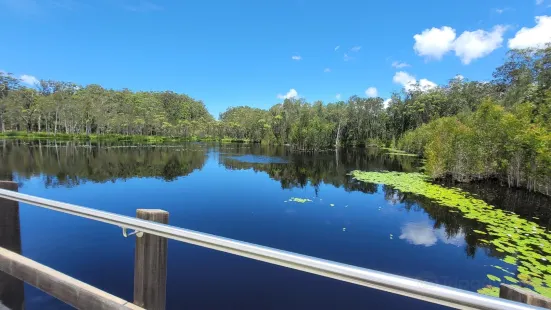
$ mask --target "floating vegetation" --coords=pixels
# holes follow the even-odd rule
[[[516,279],[510,276],[504,276],[505,279],[512,283],[518,283],[520,282]]]
[[[514,257],[511,256],[507,256],[501,261],[505,261],[504,262],[512,265],[516,265],[517,261]]]
[[[288,200],[292,202],[303,203],[312,202],[312,200],[305,198],[300,198],[292,197]]]
[[[495,297],[499,297],[499,289],[500,288],[489,285],[485,287],[478,290],[477,292],[481,294],[487,295]]]
[[[545,229],[538,224],[522,218],[515,213],[501,210],[494,207],[468,193],[456,188],[448,188],[432,183],[426,175],[419,173],[385,172],[372,172],[354,171],[350,174],[358,181],[387,185],[406,193],[412,193],[426,197],[436,202],[443,207],[447,207],[454,211],[460,211],[463,217],[474,220],[486,226],[481,230],[476,230],[475,233],[485,236],[487,240],[480,240],[480,246],[493,246],[496,251],[507,254],[501,261],[517,267],[516,279],[530,286],[537,292],[551,298],[551,234],[547,233]],[[493,287],[485,287],[478,292],[489,296],[495,292]],[[512,273],[503,269],[508,274]]]
[[[487,274],[488,279],[490,279],[492,281],[501,282],[501,279],[499,277],[489,274]]]

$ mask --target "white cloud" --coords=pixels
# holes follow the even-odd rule
[[[456,38],[456,30],[450,27],[446,26],[439,28],[433,28],[424,30],[421,34],[414,35],[415,40],[414,49],[419,56],[423,56],[428,60],[432,59],[439,60],[447,53],[454,50],[456,55],[460,58],[463,64],[469,64],[474,60],[488,55],[495,50],[503,45],[503,35],[508,27],[497,25],[490,31],[481,30],[469,31],[464,31],[460,36]]]
[[[360,51],[361,47],[362,46],[355,46],[351,48],[350,51],[352,52],[356,52]]]
[[[354,58],[350,56],[346,53],[344,55],[344,61],[348,61]]]
[[[460,74],[457,74],[455,77],[455,78],[460,80],[464,80],[464,76]]]
[[[432,89],[437,87],[437,84],[427,79],[421,79],[419,82],[419,86],[422,91],[424,91]]]
[[[544,3],[544,0],[536,0],[536,5],[540,5]]]
[[[290,99],[298,97],[298,94],[296,90],[295,89],[291,89],[284,95],[278,94],[277,97],[279,99]]]
[[[464,32],[454,41],[453,46],[455,53],[461,60],[463,64],[469,64],[472,60],[485,57],[498,48],[502,46],[503,39],[503,35],[506,31],[506,27],[499,25],[494,27],[492,31],[488,32],[483,30],[469,31]]]
[[[340,47],[341,46],[336,46],[334,49],[334,51],[337,51]]]
[[[36,77],[29,75],[25,75],[25,74],[20,76],[20,79],[22,83],[33,86],[39,83],[39,81]]]
[[[411,83],[415,84],[417,82],[416,81],[415,77],[406,72],[402,71],[400,71],[396,73],[393,78],[393,82],[395,83],[404,85],[404,86]]]
[[[495,8],[495,12],[499,14],[501,14],[506,10],[504,9],[497,8],[496,10]]]
[[[410,243],[416,245],[422,245],[426,247],[432,246],[436,244],[438,240],[445,244],[451,244],[457,246],[461,246],[465,244],[464,238],[464,234],[461,230],[457,235],[451,237],[446,234],[444,228],[434,229],[431,227],[430,223],[426,222],[411,222],[413,223],[408,223],[401,228],[402,233],[399,238],[407,240]]]
[[[377,88],[373,87],[370,87],[366,89],[365,94],[369,97],[377,97],[378,93]]]
[[[341,94],[339,93],[337,94],[335,95],[337,96],[335,96],[337,100],[341,100]]]
[[[388,108],[388,105],[389,107],[391,101],[393,100],[389,98],[389,99],[384,100],[383,105],[384,108]]]
[[[394,83],[400,84],[404,87],[406,91],[420,90],[421,91],[427,91],[436,87],[437,87],[437,84],[427,79],[421,79],[418,84],[415,77],[404,71],[400,71],[395,74],[393,78]]]
[[[532,48],[543,48],[545,44],[551,42],[551,16],[538,16],[535,18],[536,24],[533,28],[524,27],[517,32],[513,38],[509,39],[508,44],[509,48],[515,49]]]
[[[331,69],[330,68],[326,68],[325,67],[324,72],[327,73],[331,72]]]
[[[399,69],[401,68],[410,67],[410,65],[404,62],[395,61],[392,63],[392,67]]]
[[[302,57],[298,55],[293,55],[291,58],[294,60],[298,61],[302,59]]]
[[[420,34],[413,35],[415,41],[414,48],[415,52],[420,56],[424,56],[428,59],[433,59],[440,60],[444,54],[445,54],[453,48],[453,43],[456,37],[455,29],[447,26],[443,27],[439,28],[426,29]]]

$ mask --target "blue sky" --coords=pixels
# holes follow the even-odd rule
[[[551,40],[551,0],[374,1],[276,0],[225,1],[111,0],[0,0],[0,18],[4,27],[0,49],[0,70],[10,72],[31,82],[33,78],[71,81],[82,85],[97,83],[109,88],[139,90],[173,90],[203,100],[211,113],[216,116],[230,106],[247,105],[266,108],[281,101],[281,97],[297,95],[308,100],[335,101],[338,93],[343,100],[352,95],[389,97],[391,92],[411,85],[414,78],[426,87],[444,83],[458,74],[472,80],[490,80],[492,72],[502,61],[509,47],[537,47]]]

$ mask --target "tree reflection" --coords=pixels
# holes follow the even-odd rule
[[[158,147],[150,146],[146,147],[124,146],[104,146],[86,143],[70,142],[65,143],[45,142],[35,142],[5,141],[1,143],[0,154],[0,178],[22,180],[37,176],[42,176],[46,187],[53,187],[60,186],[71,187],[88,181],[97,182],[105,182],[138,177],[153,177],[171,181],[181,176],[185,176],[194,171],[202,168],[206,160],[206,148],[195,145],[190,145],[173,147],[165,146]]]
[[[289,152],[285,147],[275,147],[255,145],[245,148],[221,149],[219,161],[228,170],[246,170],[250,169],[256,172],[265,172],[274,180],[279,181],[283,189],[300,188],[311,185],[318,191],[320,184],[329,184],[338,188],[342,187],[347,191],[358,191],[366,193],[373,193],[377,191],[377,185],[354,181],[348,174],[351,170],[384,170],[415,171],[418,164],[416,158],[406,157],[399,158],[387,155],[375,149],[355,149],[318,153],[299,153]],[[286,159],[286,163],[247,162],[236,159],[236,155],[247,155],[245,154],[259,155]]]

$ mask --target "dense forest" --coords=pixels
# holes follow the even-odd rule
[[[17,131],[94,135],[113,134],[181,137],[191,139],[218,139],[227,138],[247,140],[269,144],[290,144],[294,150],[320,150],[343,146],[387,145],[421,155],[427,159],[426,172],[433,177],[449,176],[458,181],[497,178],[512,186],[525,187],[551,195],[551,44],[545,48],[537,50],[511,50],[503,64],[494,71],[492,81],[469,81],[457,75],[444,85],[429,89],[414,85],[392,95],[391,99],[351,97],[346,101],[327,103],[317,101],[310,103],[301,98],[286,99],[267,110],[249,107],[230,107],[216,120],[208,112],[203,103],[188,96],[171,92],[137,92],[106,89],[98,85],[81,86],[70,83],[44,80],[31,87],[24,86],[14,75],[0,72],[0,132]]]

